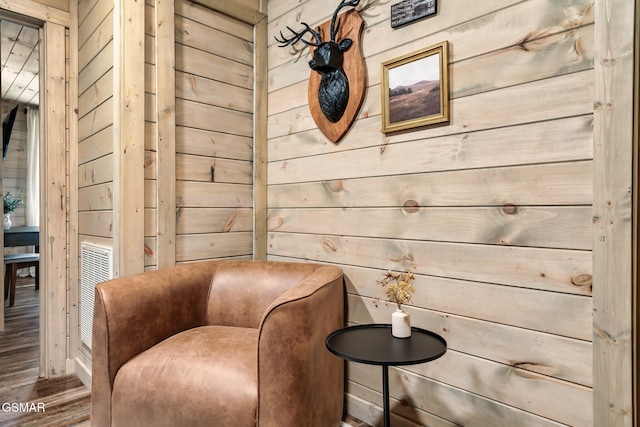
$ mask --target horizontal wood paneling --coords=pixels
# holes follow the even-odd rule
[[[78,189],[78,193],[79,201],[78,208],[80,212],[88,211],[113,210],[113,195],[112,182],[106,183]]]
[[[252,89],[253,79],[252,67],[224,58],[218,57],[212,54],[184,45],[176,45],[176,68],[182,70],[188,70],[193,74],[220,81],[248,89]]]
[[[86,112],[90,112],[108,99],[113,96],[113,71],[111,70],[102,76],[79,97],[78,104],[79,111]]]
[[[83,69],[96,55],[96,53],[100,51],[113,40],[113,24],[114,26],[113,18],[113,14],[112,10],[93,32],[91,32],[87,39],[80,48],[78,53],[79,69]]]
[[[325,262],[341,266],[346,273],[348,323],[389,323],[391,308],[375,308],[371,302],[383,292],[375,283],[385,269],[415,271],[417,289],[408,308],[413,325],[436,331],[446,337],[450,350],[441,360],[391,371],[393,421],[400,425],[572,425],[593,426],[592,298],[593,174],[594,19],[593,0],[566,3],[542,0],[481,2],[455,0],[438,3],[438,14],[425,21],[394,29],[389,28],[390,7],[374,3],[361,4],[366,25],[362,46],[367,70],[367,94],[354,126],[338,146],[328,141],[318,130],[308,110],[309,50],[280,49],[271,37],[269,48],[268,183],[268,258]],[[450,41],[450,123],[386,135],[381,133],[380,63],[445,40]],[[374,426],[380,421],[381,381],[379,368],[349,363],[347,409]],[[330,18],[332,9],[319,0],[292,2],[273,0],[268,2],[269,36],[300,27],[301,20],[315,26]]]
[[[176,238],[176,261],[180,262],[189,260],[208,259],[228,257],[247,256],[251,255],[253,238],[251,232],[239,232],[235,233],[202,234],[194,235],[181,235]]]
[[[179,181],[177,184],[177,193],[178,191],[177,203],[179,207],[200,207],[204,208],[211,207],[244,207],[248,208],[252,207],[252,189],[250,185],[208,183],[185,181]]]
[[[215,132],[192,128],[178,127],[176,130],[176,152],[181,153],[199,155],[213,157],[219,156],[225,158],[244,160],[252,160],[252,139],[249,137],[219,132]]]
[[[78,238],[80,242],[84,241],[97,243],[109,247],[113,247],[114,213],[114,178],[116,171],[114,160],[115,135],[117,128],[114,124],[114,96],[115,90],[114,61],[118,47],[114,45],[114,3],[110,0],[79,0],[77,10],[79,22],[78,33],[78,97],[77,106],[78,112],[77,183],[77,206]]]
[[[241,22],[229,18],[223,14],[211,10],[194,2],[188,1],[178,1],[175,5],[175,12],[177,16],[183,17],[221,31],[225,33],[230,34],[249,42],[253,42],[253,28]],[[245,2],[246,3],[260,1],[258,0],[234,0],[235,3]],[[254,7],[255,11],[260,8]]]
[[[253,250],[253,81],[253,27],[188,1],[179,1],[175,3],[176,81],[175,89],[176,103],[175,111],[176,133],[176,206],[178,210],[176,226],[176,263],[199,259],[252,256]]]
[[[96,160],[80,165],[78,169],[78,183],[80,189],[92,185],[105,183],[113,181],[114,166],[113,163],[113,153],[105,156],[96,159]]]
[[[200,50],[206,51],[216,56],[238,62],[251,67],[253,63],[253,44],[249,41],[238,38],[234,34],[230,34],[185,18],[178,16],[176,18],[176,26],[181,30],[176,32],[176,43],[187,45]],[[212,39],[216,42],[211,43]]]
[[[177,221],[177,233],[182,234],[192,234],[215,233],[237,231],[252,232],[252,217],[253,211],[249,208],[182,208],[178,210]]]
[[[273,185],[269,188],[270,205],[274,208],[317,207],[446,206],[481,206],[570,205],[589,205],[592,201],[591,173],[593,165],[591,161],[569,163],[530,165],[518,167],[492,168],[364,178],[345,180],[339,179],[314,182]],[[375,188],[373,192],[366,189]]]
[[[178,72],[176,75],[176,96],[180,98],[247,113],[251,113],[253,108],[253,94],[251,90],[185,73]]]
[[[587,103],[593,100],[593,74],[591,70],[578,73],[520,85],[507,88],[501,91],[491,91],[451,100],[452,119],[450,125],[415,132],[388,136],[388,142],[398,142],[419,137],[433,137],[530,123],[592,113],[593,106]],[[305,111],[306,105],[269,117],[269,135],[275,137],[309,130],[316,127],[313,120]],[[379,115],[381,111],[380,102],[380,86],[370,86],[365,98],[360,117],[370,117]],[[486,115],[477,115],[478,110],[486,110],[486,106],[491,106]],[[531,96],[532,90],[537,96]],[[527,99],[526,103],[520,100]]]
[[[269,212],[268,227],[270,231],[293,232],[307,232],[310,221],[315,223],[314,232],[325,235],[346,235],[433,241],[453,241],[463,243],[473,243],[554,248],[571,248],[591,250],[592,242],[587,232],[592,226],[592,211],[590,207],[521,207],[463,208],[457,207],[427,208],[411,205],[403,208],[354,208],[273,210]]]
[[[183,100],[176,107],[176,119],[182,126],[233,134],[248,137],[252,137],[253,127],[252,115],[210,105]]]
[[[197,181],[223,183],[229,183],[252,184],[252,166],[251,162],[232,160],[221,158],[212,159],[207,157],[188,155],[177,155],[177,164],[176,175],[178,179]]]
[[[589,296],[572,294],[559,294],[555,292],[546,292],[518,287],[503,286],[496,284],[418,274],[415,281],[416,291],[412,297],[413,304],[424,309],[445,313],[453,311],[452,306],[469,318],[497,323],[589,341],[592,337],[587,333],[591,322],[591,301]],[[363,267],[343,266],[344,270],[347,274],[346,286],[349,293],[362,297],[365,306],[369,306],[372,299],[380,295],[380,287],[375,283],[380,274],[380,270]],[[581,376],[585,384],[590,384],[588,372],[583,372]],[[566,312],[572,315],[565,316]]]
[[[144,22],[145,36],[144,90],[145,94],[145,136],[144,171],[145,185],[144,189],[145,195],[144,226],[144,262],[145,270],[156,269],[158,264],[157,255],[158,215],[157,200],[158,184],[157,180],[158,174],[158,138],[156,122],[157,118],[157,88],[172,84],[168,82],[158,82],[156,62],[157,50],[156,30],[155,1],[148,1],[145,5],[145,18]],[[150,145],[148,141],[154,141]]]
[[[434,242],[418,240],[384,239],[369,237],[352,237],[280,233],[269,233],[269,247],[278,255],[336,263],[348,258],[350,265],[368,266],[373,265],[387,266],[395,270],[412,270],[430,275],[523,287],[527,288],[584,295],[591,295],[591,287],[580,282],[581,275],[591,275],[591,252],[585,251],[527,248],[522,247]]]
[[[79,142],[78,151],[78,163],[83,164],[94,159],[104,156],[112,152],[113,136],[113,127],[110,126]]]

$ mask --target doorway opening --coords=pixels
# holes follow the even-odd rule
[[[3,150],[0,166],[0,186],[3,196],[3,226],[4,232],[2,250],[5,270],[2,320],[5,331],[5,345],[16,333],[27,337],[33,337],[33,343],[21,358],[21,363],[39,373],[40,345],[40,303],[38,274],[39,269],[40,187],[40,45],[40,27],[13,20],[2,18],[0,22],[0,54],[1,76],[0,83]],[[0,359],[5,355],[0,346]],[[27,366],[27,361],[34,366]]]

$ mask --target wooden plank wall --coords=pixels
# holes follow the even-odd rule
[[[591,294],[592,255],[594,47],[594,0],[578,0],[568,3],[549,0],[497,0],[490,2],[455,0],[440,2],[437,16],[394,30],[390,28],[388,3],[365,2],[363,47],[368,73],[367,94],[357,122],[339,146],[326,140],[313,123],[307,106],[308,50],[300,56],[276,46],[272,37],[288,25],[298,30],[303,20],[313,27],[330,18],[333,10],[322,0],[268,1],[269,30],[268,258],[330,262],[342,266],[348,280],[348,323],[389,322],[391,309],[373,307],[372,298],[383,295],[375,282],[386,269],[416,271],[416,292],[409,310],[413,325],[441,333],[448,340],[449,352],[436,362],[390,370],[393,425],[477,425],[510,426],[593,425],[592,299]],[[380,131],[380,63],[447,39],[450,43],[451,122],[447,125],[384,136]],[[348,364],[347,412],[374,425],[381,420],[381,370],[376,366]]]
[[[175,2],[176,104],[176,263],[204,259],[230,257],[251,257],[253,240],[252,232],[253,202],[252,192],[253,126],[253,27],[185,0]]]
[[[12,196],[23,199],[23,205],[19,206],[11,215],[12,226],[26,225],[26,196],[27,174],[27,145],[26,136],[27,132],[26,125],[26,108],[18,108],[18,109],[13,127],[5,161],[2,168],[3,176],[3,181],[2,195],[9,191]],[[5,117],[16,105],[3,103],[2,108],[2,117]],[[9,249],[4,250],[8,253],[12,251]]]
[[[80,0],[78,8],[79,23],[78,40],[78,121],[78,221],[79,241],[86,241],[110,247],[113,246],[113,192],[114,172],[113,101],[114,85],[113,0]]]
[[[154,0],[145,0],[145,7],[145,127],[145,227],[144,231],[145,247],[145,270],[152,270],[157,268],[157,241],[158,219],[157,198],[157,139],[155,110],[156,100],[156,37]]]
[[[33,0],[34,2],[39,3],[43,5],[49,6],[53,8],[69,12],[70,8],[70,4],[69,1],[71,0]]]

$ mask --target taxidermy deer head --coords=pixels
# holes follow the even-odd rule
[[[318,100],[322,113],[330,122],[335,123],[339,121],[345,112],[349,99],[349,81],[343,67],[344,53],[352,46],[353,42],[350,38],[345,38],[336,42],[336,37],[340,27],[339,13],[344,7],[356,7],[361,0],[342,0],[333,13],[330,28],[330,41],[322,41],[322,36],[320,28],[316,31],[303,22],[304,30],[297,32],[287,26],[288,30],[293,34],[287,39],[280,31],[280,38],[275,37],[282,47],[293,45],[299,41],[307,45],[316,47],[313,53],[313,58],[309,62],[310,68],[321,75],[321,80],[318,90]],[[307,40],[303,38],[307,33],[311,34],[313,40]]]

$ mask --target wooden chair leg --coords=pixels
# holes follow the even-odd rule
[[[13,307],[15,300],[16,284],[17,268],[17,264],[11,264],[11,271],[9,295],[9,307]]]
[[[6,265],[5,268],[4,287],[4,299],[7,300],[9,294],[10,280],[9,282],[10,272],[10,266]]]
[[[39,261],[35,266],[35,290],[39,290],[39,279],[40,275],[39,270]]]

